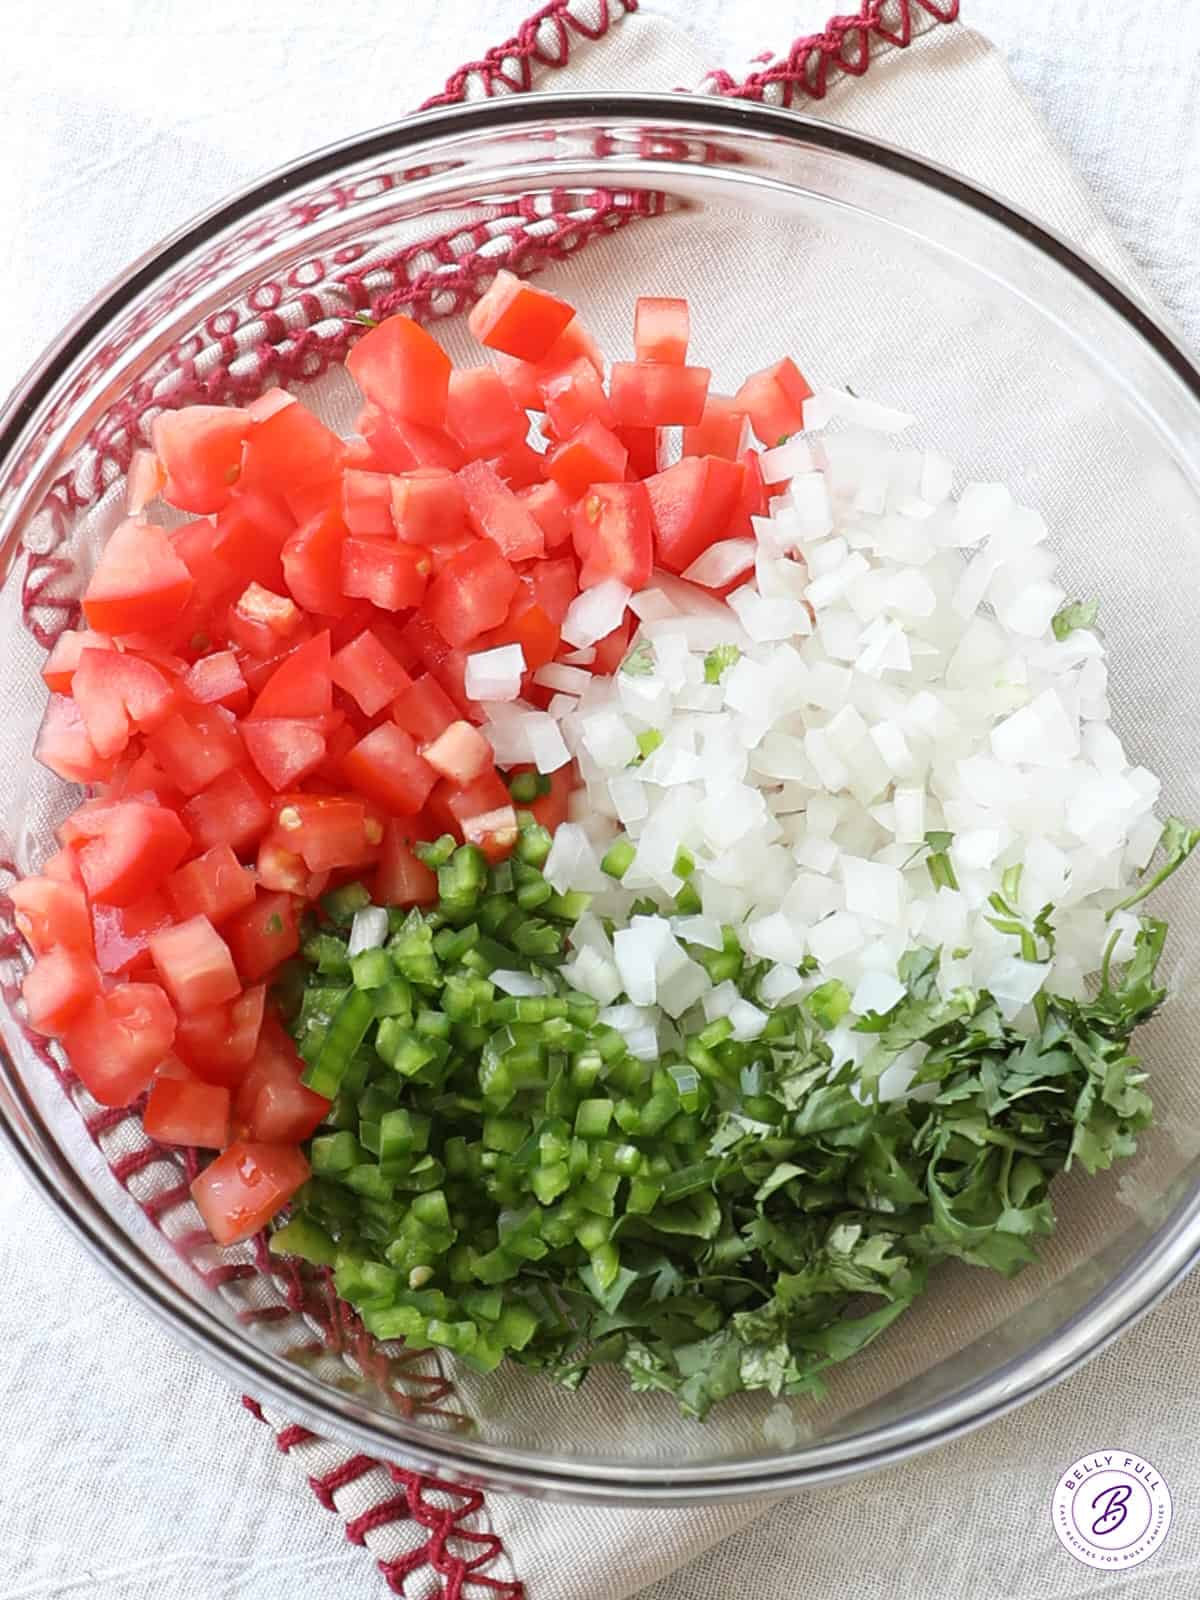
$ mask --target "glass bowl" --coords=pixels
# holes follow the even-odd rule
[[[637,292],[692,296],[696,352],[720,389],[787,350],[808,373],[918,414],[917,443],[944,451],[967,479],[1001,479],[1046,516],[1071,590],[1098,599],[1112,651],[1113,720],[1132,755],[1164,776],[1163,811],[1200,815],[1200,658],[1193,621],[1200,576],[1200,374],[1166,329],[1063,241],[994,197],[904,153],[785,111],[695,98],[592,94],[507,100],[423,115],[308,157],[222,203],[135,264],[54,341],[0,414],[0,626],[9,664],[0,693],[0,854],[20,871],[38,864],[73,796],[30,756],[45,697],[37,671],[46,645],[68,621],[98,544],[120,516],[121,476],[158,406],[249,398],[274,381],[296,387],[333,422],[349,425],[351,390],[340,361],[361,329],[354,313],[405,308],[433,320],[457,357],[469,353],[463,313],[498,264],[533,274],[571,299],[608,351],[626,349]],[[373,1347],[332,1304],[324,1281],[272,1263],[259,1243],[219,1250],[203,1241],[187,1196],[188,1158],[149,1147],[135,1115],[102,1112],[23,1030],[13,997],[21,966],[14,939],[4,945],[0,1119],[16,1161],[114,1277],[178,1337],[244,1388],[318,1431],[449,1477],[567,1497],[664,1505],[778,1493],[888,1463],[979,1424],[1057,1380],[1132,1322],[1191,1264],[1200,1238],[1200,1120],[1193,1043],[1200,1033],[1196,880],[1182,873],[1163,893],[1173,998],[1142,1036],[1159,1118],[1134,1159],[1097,1180],[1066,1179],[1055,1189],[1061,1226],[1036,1265],[1012,1283],[966,1266],[941,1268],[927,1297],[835,1378],[821,1402],[737,1398],[701,1424],[681,1420],[668,1396],[630,1394],[619,1376],[601,1371],[574,1395],[518,1367],[479,1380],[393,1346]]]

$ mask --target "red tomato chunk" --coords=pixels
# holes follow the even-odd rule
[[[193,1079],[159,1075],[152,1084],[143,1117],[143,1125],[147,1134],[160,1143],[201,1148],[221,1149],[229,1142],[231,1115],[231,1094],[229,1089]]]
[[[187,1012],[217,1005],[240,993],[241,987],[228,946],[205,916],[199,915],[152,936],[148,942],[151,958],[177,1011]]]
[[[253,1236],[290,1199],[310,1175],[309,1164],[303,1153],[293,1145],[250,1142],[233,1143],[192,1182],[191,1194],[208,1229],[218,1244],[227,1245]]]
[[[546,356],[575,314],[573,308],[553,295],[524,282],[502,269],[468,317],[469,329],[482,344],[526,361],[537,362]]]
[[[148,1086],[155,1069],[172,1047],[176,1024],[175,1014],[163,990],[153,983],[129,983],[89,1000],[61,1039],[71,1065],[93,1097],[103,1105],[120,1106],[128,1104]]]

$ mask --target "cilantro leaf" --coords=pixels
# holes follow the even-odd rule
[[[1140,885],[1138,889],[1111,909],[1109,913],[1110,918],[1116,911],[1127,909],[1143,900],[1177,871],[1200,842],[1200,828],[1192,827],[1177,817],[1172,816],[1167,819],[1157,848],[1165,857],[1163,864],[1151,878]]]

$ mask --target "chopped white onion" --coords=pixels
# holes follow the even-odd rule
[[[367,906],[355,912],[351,925],[347,949],[348,955],[352,957],[367,950],[382,947],[388,935],[389,923],[386,909],[374,906]]]
[[[719,542],[712,545],[693,561],[683,574],[684,578],[713,589],[722,588],[739,575],[754,566],[757,552],[757,545],[753,539],[738,538]]]
[[[563,638],[569,643],[580,648],[592,645],[613,632],[620,623],[631,597],[631,590],[616,579],[611,578],[581,592],[571,603],[563,620],[561,631]]]
[[[510,644],[467,656],[465,676],[465,692],[470,699],[482,702],[504,702],[516,700],[520,696],[521,679],[526,669],[524,654],[520,644]]]
[[[529,997],[547,995],[550,991],[546,981],[522,970],[494,969],[489,974],[489,980],[506,995],[518,997]]]

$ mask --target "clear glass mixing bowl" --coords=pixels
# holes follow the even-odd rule
[[[1113,716],[1131,757],[1163,774],[1165,809],[1200,816],[1200,660],[1193,617],[1200,586],[1200,374],[1169,334],[1101,272],[1040,226],[948,173],[858,136],[778,110],[694,98],[608,95],[510,100],[424,115],[303,159],[208,212],[128,270],[49,349],[0,413],[0,623],[8,664],[0,690],[0,853],[25,870],[40,860],[72,796],[30,756],[44,698],[37,672],[46,640],[65,622],[98,543],[119,517],[120,475],[157,405],[246,398],[274,380],[294,385],[334,421],[349,421],[349,386],[339,365],[364,309],[408,307],[438,323],[452,350],[467,354],[463,312],[495,264],[544,273],[611,352],[627,347],[636,292],[693,296],[696,358],[713,368],[715,389],[789,350],[809,373],[918,414],[917,442],[944,450],[967,478],[1002,479],[1047,516],[1072,590],[1098,599],[1113,655]],[[1159,1118],[1134,1161],[1101,1178],[1058,1185],[1059,1233],[1014,1284],[966,1267],[940,1269],[927,1299],[835,1378],[823,1402],[737,1399],[700,1424],[681,1421],[666,1396],[631,1396],[618,1376],[598,1373],[575,1395],[518,1368],[474,1379],[397,1349],[372,1350],[331,1312],[323,1286],[277,1271],[249,1244],[224,1251],[197,1242],[183,1159],[147,1148],[135,1119],[103,1115],[34,1050],[10,1001],[0,1004],[0,1118],[15,1160],[126,1289],[236,1383],[318,1430],[446,1475],[575,1498],[666,1504],[780,1492],[889,1462],[982,1422],[1062,1376],[1130,1323],[1190,1265],[1200,1239],[1200,1100],[1195,1089],[1197,880],[1181,873],[1159,903],[1171,920],[1172,1000],[1143,1036]],[[10,953],[3,974],[10,997],[20,958]]]

